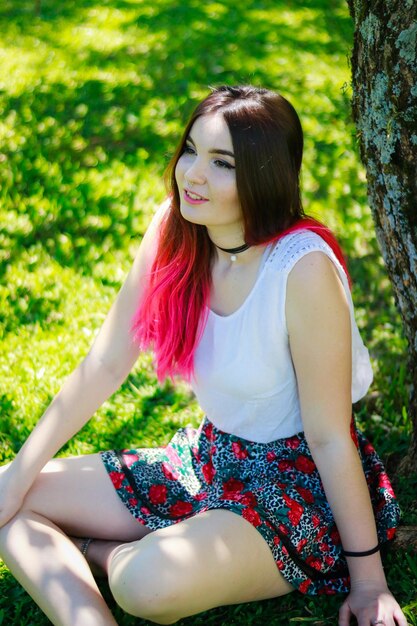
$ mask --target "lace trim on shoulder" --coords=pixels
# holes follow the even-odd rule
[[[339,264],[333,252],[326,242],[317,234],[307,230],[293,232],[279,240],[268,258],[268,263],[272,263],[277,267],[283,271],[289,270],[299,258],[309,251],[317,250],[322,251],[327,254],[331,254],[332,258]]]

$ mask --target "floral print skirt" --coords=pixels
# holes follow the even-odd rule
[[[101,456],[110,478],[120,498],[135,518],[151,530],[160,529],[211,509],[228,509],[243,517],[259,531],[269,546],[278,568],[287,581],[301,592],[312,595],[349,592],[349,579],[346,561],[342,554],[341,541],[320,478],[303,433],[267,443],[256,443],[217,429],[206,417],[198,429],[189,427],[178,430],[168,445],[160,448],[128,449],[103,452]],[[373,447],[355,427],[352,420],[352,437],[358,449],[369,489],[377,526],[379,541],[383,543],[393,538],[399,519],[399,508],[388,477],[380,460]]]

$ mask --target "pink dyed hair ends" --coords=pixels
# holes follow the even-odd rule
[[[197,228],[179,217],[171,207],[164,218],[161,225],[156,255],[144,293],[142,301],[134,317],[132,328],[135,340],[145,349],[153,348],[156,360],[157,375],[160,381],[169,376],[180,374],[189,379],[193,372],[194,352],[203,331],[206,319],[211,280],[210,269],[211,245],[202,228]]]

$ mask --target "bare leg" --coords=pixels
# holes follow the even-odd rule
[[[98,455],[53,460],[43,470],[27,495],[21,510],[9,523],[0,530],[0,554],[12,572],[53,623],[58,626],[115,626],[115,622],[99,591],[86,561],[66,535],[70,534],[98,537],[119,542],[137,540],[149,532],[131,516],[118,497]]]
[[[95,578],[107,578],[108,572],[108,565],[109,557],[113,550],[126,542],[100,540],[94,539],[89,545],[85,557]],[[85,538],[71,537],[68,538],[72,541],[79,551],[81,551]]]
[[[248,522],[239,516],[227,510],[212,510],[148,535],[142,541],[120,546],[113,551],[109,559],[109,584],[116,601],[128,613],[162,624],[170,624],[182,618],[219,606],[253,601],[275,597],[289,593],[293,588],[282,576],[278,570],[269,547],[256,529]]]
[[[100,593],[87,563],[75,546],[70,543],[59,529],[45,518],[30,512],[15,516],[13,521],[0,531],[0,542],[7,544],[3,551],[4,559],[14,575],[54,625],[113,626],[117,624]]]

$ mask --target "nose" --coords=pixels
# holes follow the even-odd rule
[[[197,158],[186,170],[184,174],[185,181],[186,181],[192,185],[203,185],[206,181],[206,176],[203,164]]]

